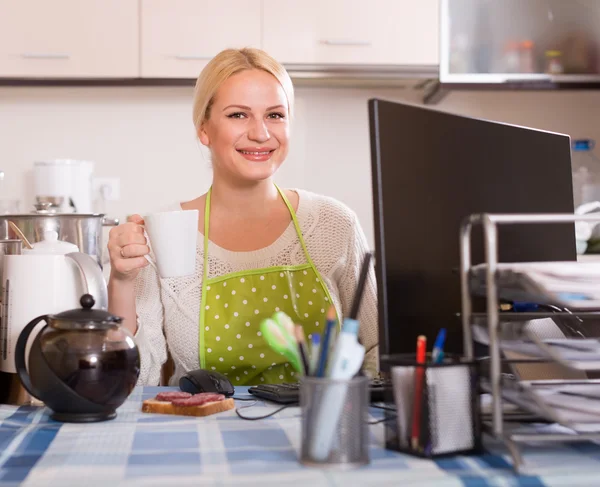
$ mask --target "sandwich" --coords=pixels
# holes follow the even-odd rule
[[[233,398],[227,398],[223,395],[214,393],[204,393],[192,394],[185,392],[174,391],[172,392],[160,392],[154,399],[150,399],[143,401],[142,412],[146,413],[169,414],[175,415],[194,416],[198,417],[211,415],[233,409],[235,405]]]

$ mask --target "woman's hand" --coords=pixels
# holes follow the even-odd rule
[[[111,279],[133,282],[142,268],[146,267],[150,263],[144,256],[150,253],[143,227],[144,221],[140,215],[133,215],[128,218],[128,222],[112,228],[109,234],[108,248],[110,257],[111,269]]]

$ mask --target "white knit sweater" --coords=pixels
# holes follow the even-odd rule
[[[189,277],[160,279],[152,265],[141,270],[136,280],[136,308],[138,320],[136,339],[141,355],[141,372],[138,384],[158,385],[162,366],[167,360],[167,346],[175,363],[175,372],[169,383],[175,385],[186,372],[199,368],[198,335],[203,269],[203,235],[198,233],[196,273]],[[349,313],[357,283],[363,256],[368,250],[366,239],[354,212],[338,201],[303,190],[295,190],[299,196],[297,216],[309,253],[329,289],[340,319]],[[270,245],[257,251],[243,252],[228,251],[209,241],[209,278],[243,270],[306,263],[305,257],[293,224],[291,222],[281,236]],[[373,376],[378,367],[378,329],[375,275],[372,266],[365,288],[359,315],[360,327],[360,339],[366,349],[365,370]],[[171,206],[170,210],[181,210],[178,204]]]

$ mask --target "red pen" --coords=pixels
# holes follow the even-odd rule
[[[411,439],[411,445],[413,450],[417,450],[419,447],[420,425],[421,407],[421,401],[424,377],[424,367],[416,367],[413,403],[413,419]],[[417,349],[416,356],[417,364],[425,364],[426,358],[426,337],[422,335],[417,338]]]

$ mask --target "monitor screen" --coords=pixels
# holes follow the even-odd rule
[[[425,107],[373,99],[369,103],[376,267],[378,295],[381,355],[415,352],[416,338],[423,333],[432,344],[439,329],[444,326],[448,330],[446,351],[462,353],[460,278],[459,229],[464,217],[477,213],[574,213],[569,136],[448,113]],[[574,224],[553,224],[548,225],[519,225],[498,227],[499,262],[576,260]],[[472,251],[473,263],[485,262],[480,229],[475,227]]]

